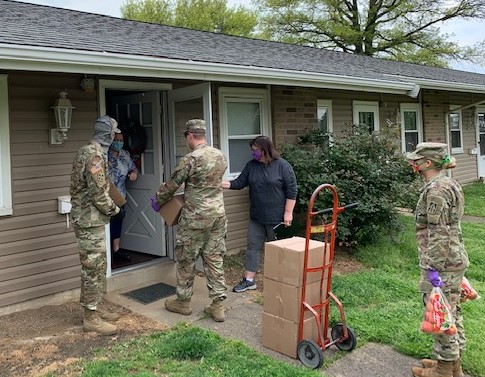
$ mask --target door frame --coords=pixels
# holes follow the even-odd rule
[[[477,175],[480,179],[481,178],[485,177],[485,155],[481,155],[480,140],[480,129],[478,115],[480,113],[485,113],[485,105],[479,105],[476,109],[475,115],[476,129],[476,138],[477,144],[476,142],[477,170]]]
[[[121,90],[144,91],[158,91],[162,93],[165,91],[172,91],[172,84],[133,81],[111,80],[100,79],[98,85],[99,112],[99,116],[106,114],[106,90]],[[111,253],[110,230],[109,223],[105,227],[105,239],[107,254],[107,277],[112,276],[111,263]],[[166,120],[162,118],[161,121],[161,125]],[[161,160],[163,156],[157,156]],[[163,133],[163,126],[162,131]]]

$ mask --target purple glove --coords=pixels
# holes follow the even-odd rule
[[[429,270],[428,273],[428,278],[429,282],[434,286],[432,287],[442,287],[444,284],[441,279],[439,275],[438,271],[434,270]]]
[[[150,198],[151,202],[151,206],[152,208],[155,212],[159,212],[161,208],[161,206],[157,203],[157,199],[155,196]]]

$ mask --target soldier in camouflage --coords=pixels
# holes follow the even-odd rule
[[[74,229],[80,253],[81,271],[81,288],[80,303],[84,310],[83,330],[88,331],[94,331],[106,335],[117,333],[117,326],[105,321],[114,321],[118,319],[119,315],[100,306],[106,286],[106,262],[105,225],[109,223],[111,217],[119,213],[120,209],[109,196],[109,185],[107,179],[107,168],[106,155],[109,147],[114,138],[114,134],[120,132],[116,120],[104,115],[96,120],[94,128],[94,135],[89,144],[81,147],[74,159],[72,168],[70,189],[72,209],[71,214]]]
[[[425,304],[433,287],[440,286],[451,306],[451,311],[455,319],[455,323],[458,331],[455,335],[433,334],[434,341],[433,352],[436,360],[422,359],[422,367],[412,367],[413,375],[417,377],[464,377],[461,365],[461,355],[465,347],[466,340],[464,332],[462,310],[460,304],[460,292],[461,282],[466,269],[469,265],[468,255],[464,247],[460,222],[464,211],[464,197],[462,189],[458,182],[444,174],[443,170],[456,167],[455,159],[448,154],[448,144],[424,142],[417,145],[416,150],[407,154],[414,171],[424,177],[425,183],[421,190],[415,213],[416,227],[416,234],[421,272],[419,287]]]
[[[176,293],[178,298],[165,300],[165,305],[167,310],[185,315],[189,315],[193,312],[190,303],[193,292],[193,285],[195,274],[195,266],[197,258],[201,256],[203,261],[209,295],[212,300],[211,305],[205,308],[205,312],[215,320],[220,322],[226,320],[222,303],[226,296],[226,290],[223,263],[223,258],[226,252],[225,241],[227,226],[221,182],[227,166],[226,159],[220,150],[207,145],[205,136],[206,132],[205,121],[198,119],[193,119],[186,122],[186,130],[184,135],[188,146],[192,151],[183,157],[178,163],[169,181],[162,184],[155,196],[151,199],[153,209],[158,212],[161,206],[170,200],[175,192],[181,185],[185,184],[184,204],[179,218],[175,250],[177,286]]]

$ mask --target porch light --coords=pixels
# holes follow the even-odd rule
[[[64,90],[59,93],[59,98],[55,100],[55,104],[52,108],[54,111],[56,126],[56,128],[50,129],[50,144],[56,145],[61,144],[67,139],[67,133],[70,128],[71,124],[72,111],[75,107],[72,106],[71,101],[67,97],[68,92]]]

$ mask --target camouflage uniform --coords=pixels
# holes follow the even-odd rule
[[[433,335],[434,339],[433,351],[437,360],[452,361],[459,359],[461,351],[465,349],[466,338],[464,333],[462,312],[460,304],[460,286],[465,271],[469,264],[468,256],[464,247],[460,222],[464,211],[464,198],[462,189],[458,182],[444,174],[442,170],[421,188],[415,216],[416,224],[416,234],[421,272],[419,287],[425,304],[432,287],[428,279],[428,270],[437,270],[444,284],[442,289],[450,303],[457,327],[457,334],[450,336],[445,334]],[[431,145],[433,149],[436,143],[422,143]],[[426,157],[433,161],[432,157]]]
[[[109,223],[110,217],[118,213],[119,209],[109,195],[109,185],[107,179],[107,165],[104,152],[101,146],[95,142],[81,148],[74,159],[71,177],[71,183],[70,190],[72,207],[71,212],[72,221],[80,252],[81,272],[81,290],[80,303],[85,309],[95,310],[102,299],[106,286],[106,260],[105,225]]]
[[[177,298],[182,301],[187,301],[191,299],[193,292],[193,283],[195,275],[195,266],[198,256],[202,256],[210,299],[226,299],[226,290],[223,266],[223,258],[226,252],[225,241],[227,226],[222,189],[222,178],[227,166],[227,161],[221,151],[204,143],[199,145],[179,161],[169,181],[162,184],[156,195],[158,204],[162,205],[170,200],[176,190],[185,182],[185,199],[179,220],[176,241],[175,257],[177,262]],[[198,128],[197,122],[186,130],[197,133]],[[205,134],[205,123],[202,130]]]

